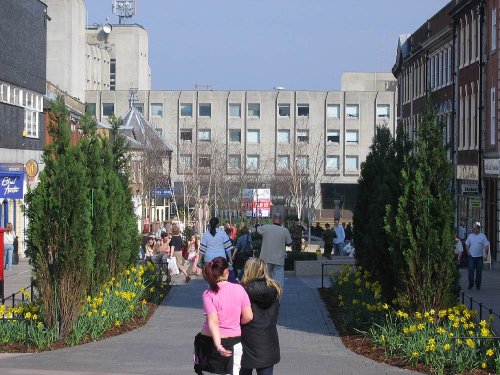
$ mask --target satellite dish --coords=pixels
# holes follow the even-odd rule
[[[112,25],[108,23],[107,23],[102,26],[102,31],[106,34],[110,34],[112,30]]]

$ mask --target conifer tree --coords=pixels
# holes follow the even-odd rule
[[[386,205],[395,206],[400,193],[399,178],[402,166],[401,157],[409,151],[403,135],[399,130],[397,139],[395,139],[387,127],[378,127],[368,155],[361,167],[361,173],[358,185],[358,192],[353,219],[354,233],[354,242],[356,246],[355,256],[357,264],[369,271],[374,279],[380,281],[385,298],[391,301],[394,297],[394,286],[396,282],[396,272],[389,251],[389,241],[388,236],[384,229],[384,221]]]
[[[85,154],[77,147],[71,145],[68,121],[69,113],[62,98],[58,98],[52,105],[49,133],[53,138],[53,143],[46,148],[43,157],[45,167],[40,176],[40,181],[34,191],[28,193],[26,214],[30,222],[28,229],[27,251],[33,266],[33,277],[40,294],[47,324],[52,327],[58,327],[61,337],[66,336],[81,309],[81,305],[90,279],[93,265],[94,251],[91,240],[91,219],[90,198],[88,189],[89,179],[86,166],[87,162]]]
[[[436,310],[456,304],[458,275],[454,259],[453,201],[449,189],[452,177],[452,168],[447,156],[447,148],[443,143],[443,125],[437,121],[432,104],[428,104],[417,131],[415,154],[407,158],[401,176],[401,184],[402,192],[395,210],[388,205],[385,229],[389,235],[391,256],[398,273],[397,291],[399,296],[409,303],[411,308],[424,311],[432,308]]]

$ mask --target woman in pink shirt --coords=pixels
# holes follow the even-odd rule
[[[221,373],[239,375],[242,354],[241,333],[241,324],[245,324],[254,319],[249,298],[244,289],[241,285],[228,282],[229,271],[227,259],[218,256],[203,267],[203,276],[211,287],[202,294],[204,316],[206,314],[206,320],[195,341],[195,364],[194,368],[197,374],[202,374],[202,371],[223,374]]]

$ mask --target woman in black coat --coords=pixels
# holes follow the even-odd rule
[[[257,375],[272,375],[274,367],[280,360],[280,353],[278,333],[276,327],[279,310],[279,300],[282,291],[280,285],[269,276],[267,265],[263,260],[256,258],[250,258],[245,265],[243,278],[241,282],[249,296],[253,313],[253,320],[247,324],[242,325],[242,335],[243,353],[241,365],[240,375],[251,375],[254,368],[257,370]]]

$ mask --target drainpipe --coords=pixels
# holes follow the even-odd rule
[[[484,0],[482,0],[479,7],[479,20],[480,24],[479,41],[479,85],[478,89],[479,97],[479,111],[477,128],[478,142],[478,194],[483,202],[482,183],[482,146],[483,128],[482,124],[483,102],[483,68],[484,64],[483,55],[483,28],[485,20],[484,19]],[[481,208],[483,208],[483,204],[481,204]]]

